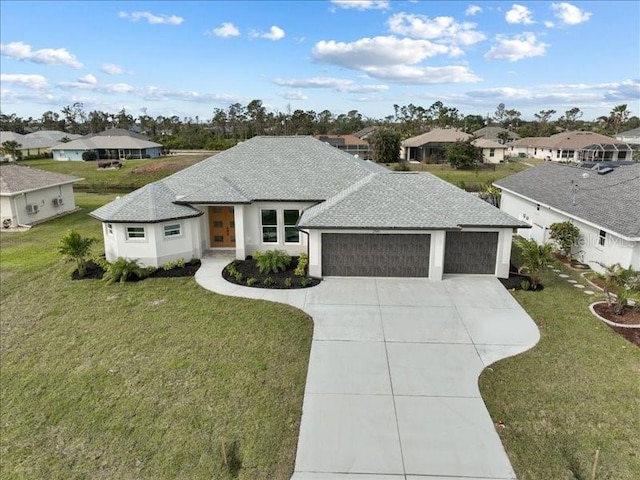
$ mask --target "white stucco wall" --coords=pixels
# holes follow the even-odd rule
[[[48,187],[38,190],[19,194],[11,196],[3,196],[0,205],[0,215],[2,221],[7,218],[11,219],[13,226],[27,224],[32,224],[41,222],[53,217],[75,210],[76,209],[72,183],[53,187]],[[38,205],[38,213],[27,213],[27,205]],[[53,199],[61,197],[63,200],[62,205],[54,206]]]
[[[494,148],[494,156],[491,156],[491,148],[483,148],[483,158],[485,163],[500,163],[504,161],[505,154],[506,148]]]
[[[200,219],[196,217],[151,224],[133,224],[110,223],[106,222],[102,224],[105,249],[105,254],[108,261],[113,261],[120,257],[138,260],[142,266],[160,267],[168,262],[182,258],[186,261],[202,257]],[[145,239],[134,238],[127,239],[127,227],[141,227],[145,229]],[[181,235],[166,237],[164,233],[164,226],[175,224],[181,224]],[[111,234],[108,229],[109,224],[112,228]]]
[[[573,253],[582,261],[588,264],[596,271],[604,270],[595,262],[600,262],[607,265],[619,263],[624,267],[632,266],[633,268],[640,269],[640,241],[633,241],[623,238],[611,231],[589,223],[583,220],[573,218],[546,205],[533,202],[503,190],[501,202],[501,210],[532,225],[532,229],[519,229],[518,234],[526,238],[535,239],[538,243],[551,242],[548,230],[551,224],[559,222],[570,221],[579,228],[581,233],[579,244],[573,249]],[[606,234],[604,247],[599,244],[600,230],[604,230]]]

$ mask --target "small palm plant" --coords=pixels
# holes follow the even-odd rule
[[[522,260],[522,265],[519,272],[525,271],[531,276],[531,287],[534,291],[540,283],[539,273],[552,256],[554,249],[553,245],[547,243],[539,244],[533,240],[522,238],[516,238],[516,244],[520,247]]]
[[[78,232],[74,230],[69,230],[60,240],[58,248],[58,252],[64,256],[69,261],[75,261],[77,268],[79,277],[84,277],[86,273],[87,259],[89,256],[92,245],[97,241],[95,238],[84,237]]]
[[[283,250],[268,250],[264,252],[256,251],[253,256],[261,273],[276,273],[279,271],[285,271],[291,262],[291,258],[287,252]]]
[[[138,260],[119,257],[113,262],[107,264],[105,273],[103,280],[107,283],[112,283],[117,282],[123,283],[135,276],[141,279],[150,275],[155,269],[152,267],[143,267],[139,265]]]
[[[597,262],[605,271],[598,274],[598,278],[604,283],[604,290],[609,307],[613,310],[616,315],[621,315],[628,303],[629,299],[640,291],[640,272],[635,270],[631,266],[624,268],[618,263],[612,265],[608,265]]]

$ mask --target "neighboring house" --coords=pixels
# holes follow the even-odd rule
[[[484,139],[493,140],[502,143],[508,143],[512,142],[521,138],[521,136],[511,131],[501,127],[490,127],[484,127],[473,132],[474,137],[478,139]],[[500,137],[506,137],[506,142]]]
[[[640,127],[634,129],[623,132],[621,132],[616,135],[616,139],[622,142],[638,146],[640,143]]]
[[[373,160],[373,154],[368,141],[361,139],[354,135],[320,135],[315,137],[321,141],[327,143],[345,152],[365,160]]]
[[[39,157],[51,154],[51,147],[59,143],[61,138],[68,137],[69,139],[80,138],[80,135],[68,134],[64,132],[52,131],[38,131],[24,135],[13,132],[8,132],[4,131],[0,133],[0,144],[9,140],[16,141],[19,145],[20,158]]]
[[[135,138],[141,140],[145,140],[149,142],[150,138],[140,133],[125,129],[119,128],[111,128],[100,132],[86,135],[84,138],[89,138],[99,136],[105,136],[109,137],[124,136]]]
[[[83,179],[73,176],[50,172],[15,164],[0,165],[0,214],[2,225],[5,228],[38,223],[53,217],[75,210],[75,203],[73,191],[73,183]]]
[[[53,130],[38,130],[24,136],[28,138],[39,139],[47,143],[46,144],[50,147],[62,142],[65,138],[69,141],[77,139],[82,138],[82,135],[69,133],[61,131]]]
[[[313,276],[370,276],[429,277],[436,280],[449,273],[469,273],[508,276],[512,230],[528,226],[472,195],[427,173],[393,172],[373,163],[356,158],[311,137],[255,137],[195,165],[126,195],[92,212],[92,216],[102,222],[106,257],[110,262],[119,257],[136,258],[144,265],[159,266],[179,258],[199,258],[209,249],[233,249],[237,259],[243,259],[257,251],[282,249],[293,255],[309,253],[309,273]]]
[[[567,162],[631,160],[633,151],[629,145],[616,139],[592,132],[575,131],[558,133],[549,137],[526,137],[509,143],[508,155],[516,157],[530,157],[554,161],[562,161]]]
[[[433,159],[444,160],[446,145],[460,141],[469,141],[473,136],[457,129],[434,129],[426,133],[403,140],[401,144],[401,158],[408,161],[414,161],[423,162]]]
[[[482,149],[484,163],[499,163],[504,162],[507,146],[497,141],[483,138],[472,140],[472,144],[477,147]]]
[[[83,161],[82,154],[88,151],[92,151],[96,153],[98,159],[132,159],[152,158],[161,157],[163,148],[162,145],[130,136],[121,136],[99,136],[85,137],[65,143],[61,143],[51,148],[53,154],[53,158],[57,160],[62,160]]]
[[[378,126],[368,126],[352,134],[355,136],[363,140],[368,140],[378,128],[381,128]]]
[[[597,261],[608,265],[618,263],[625,267],[631,266],[640,270],[640,163],[626,162],[609,162],[602,164],[591,163],[582,167],[547,163],[524,171],[493,183],[502,190],[501,210],[528,223],[533,228],[517,231],[520,235],[533,239],[540,243],[550,241],[549,228],[552,223],[570,221],[580,229],[581,235],[579,245],[574,250],[580,260],[587,263],[595,270],[602,271]]]

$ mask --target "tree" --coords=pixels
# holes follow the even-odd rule
[[[84,277],[86,273],[86,263],[92,246],[97,240],[93,238],[83,237],[81,234],[74,230],[69,230],[61,239],[59,243],[58,252],[64,256],[69,261],[75,261],[77,268],[79,277]]]
[[[640,291],[640,271],[635,270],[630,266],[624,269],[619,263],[612,265],[608,265],[598,262],[597,263],[606,270],[602,273],[598,274],[598,278],[604,282],[604,291],[607,299],[607,303],[613,310],[616,315],[622,315],[632,293]]]
[[[618,134],[623,124],[628,120],[630,113],[628,109],[626,104],[622,104],[614,107],[611,111],[609,117],[609,124],[611,127],[611,131],[614,135]]]
[[[75,102],[73,105],[64,107],[62,111],[66,121],[66,130],[72,132],[70,133],[84,134],[86,129],[84,125],[86,122],[87,117],[84,111],[83,103],[79,102]]]
[[[510,138],[509,133],[510,132],[504,131],[500,131],[497,135],[497,137],[500,141],[501,144],[505,144],[509,139]]]
[[[401,137],[399,133],[393,129],[388,127],[378,127],[372,134],[369,139],[369,142],[372,148],[374,161],[378,163],[395,163],[398,159],[401,146]]]
[[[550,259],[553,252],[553,246],[547,243],[539,244],[533,240],[518,237],[515,241],[521,251],[522,265],[518,272],[527,272],[530,276],[532,289],[536,289],[540,282],[539,273]]]
[[[445,148],[445,157],[447,162],[453,167],[457,169],[465,169],[475,167],[483,161],[482,149],[473,145],[470,140],[468,141],[456,141],[458,142],[448,144]]]
[[[10,157],[10,161],[15,161],[19,159],[21,155],[20,148],[23,145],[14,140],[8,140],[2,143],[2,153]]]
[[[557,111],[550,109],[548,110],[542,110],[534,115],[538,123],[537,128],[537,135],[542,136],[548,135],[553,133],[553,129],[549,122],[551,118]]]
[[[579,238],[580,234],[580,229],[568,221],[563,222],[558,222],[550,225],[550,237],[557,243],[565,257],[570,258],[572,248]]]
[[[506,113],[506,108],[504,103],[500,103],[497,107],[497,108],[493,116],[493,119],[499,124],[504,127],[507,122],[506,121],[507,116]]]
[[[574,130],[577,128],[577,121],[581,118],[583,114],[578,107],[574,107],[564,112],[566,113],[558,119],[558,124],[567,131]]]

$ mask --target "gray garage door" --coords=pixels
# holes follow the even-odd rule
[[[444,273],[477,274],[495,274],[498,239],[498,232],[446,232]]]
[[[322,268],[323,276],[369,276],[392,277],[429,277],[430,235],[372,234],[346,234],[324,233],[322,237]]]

